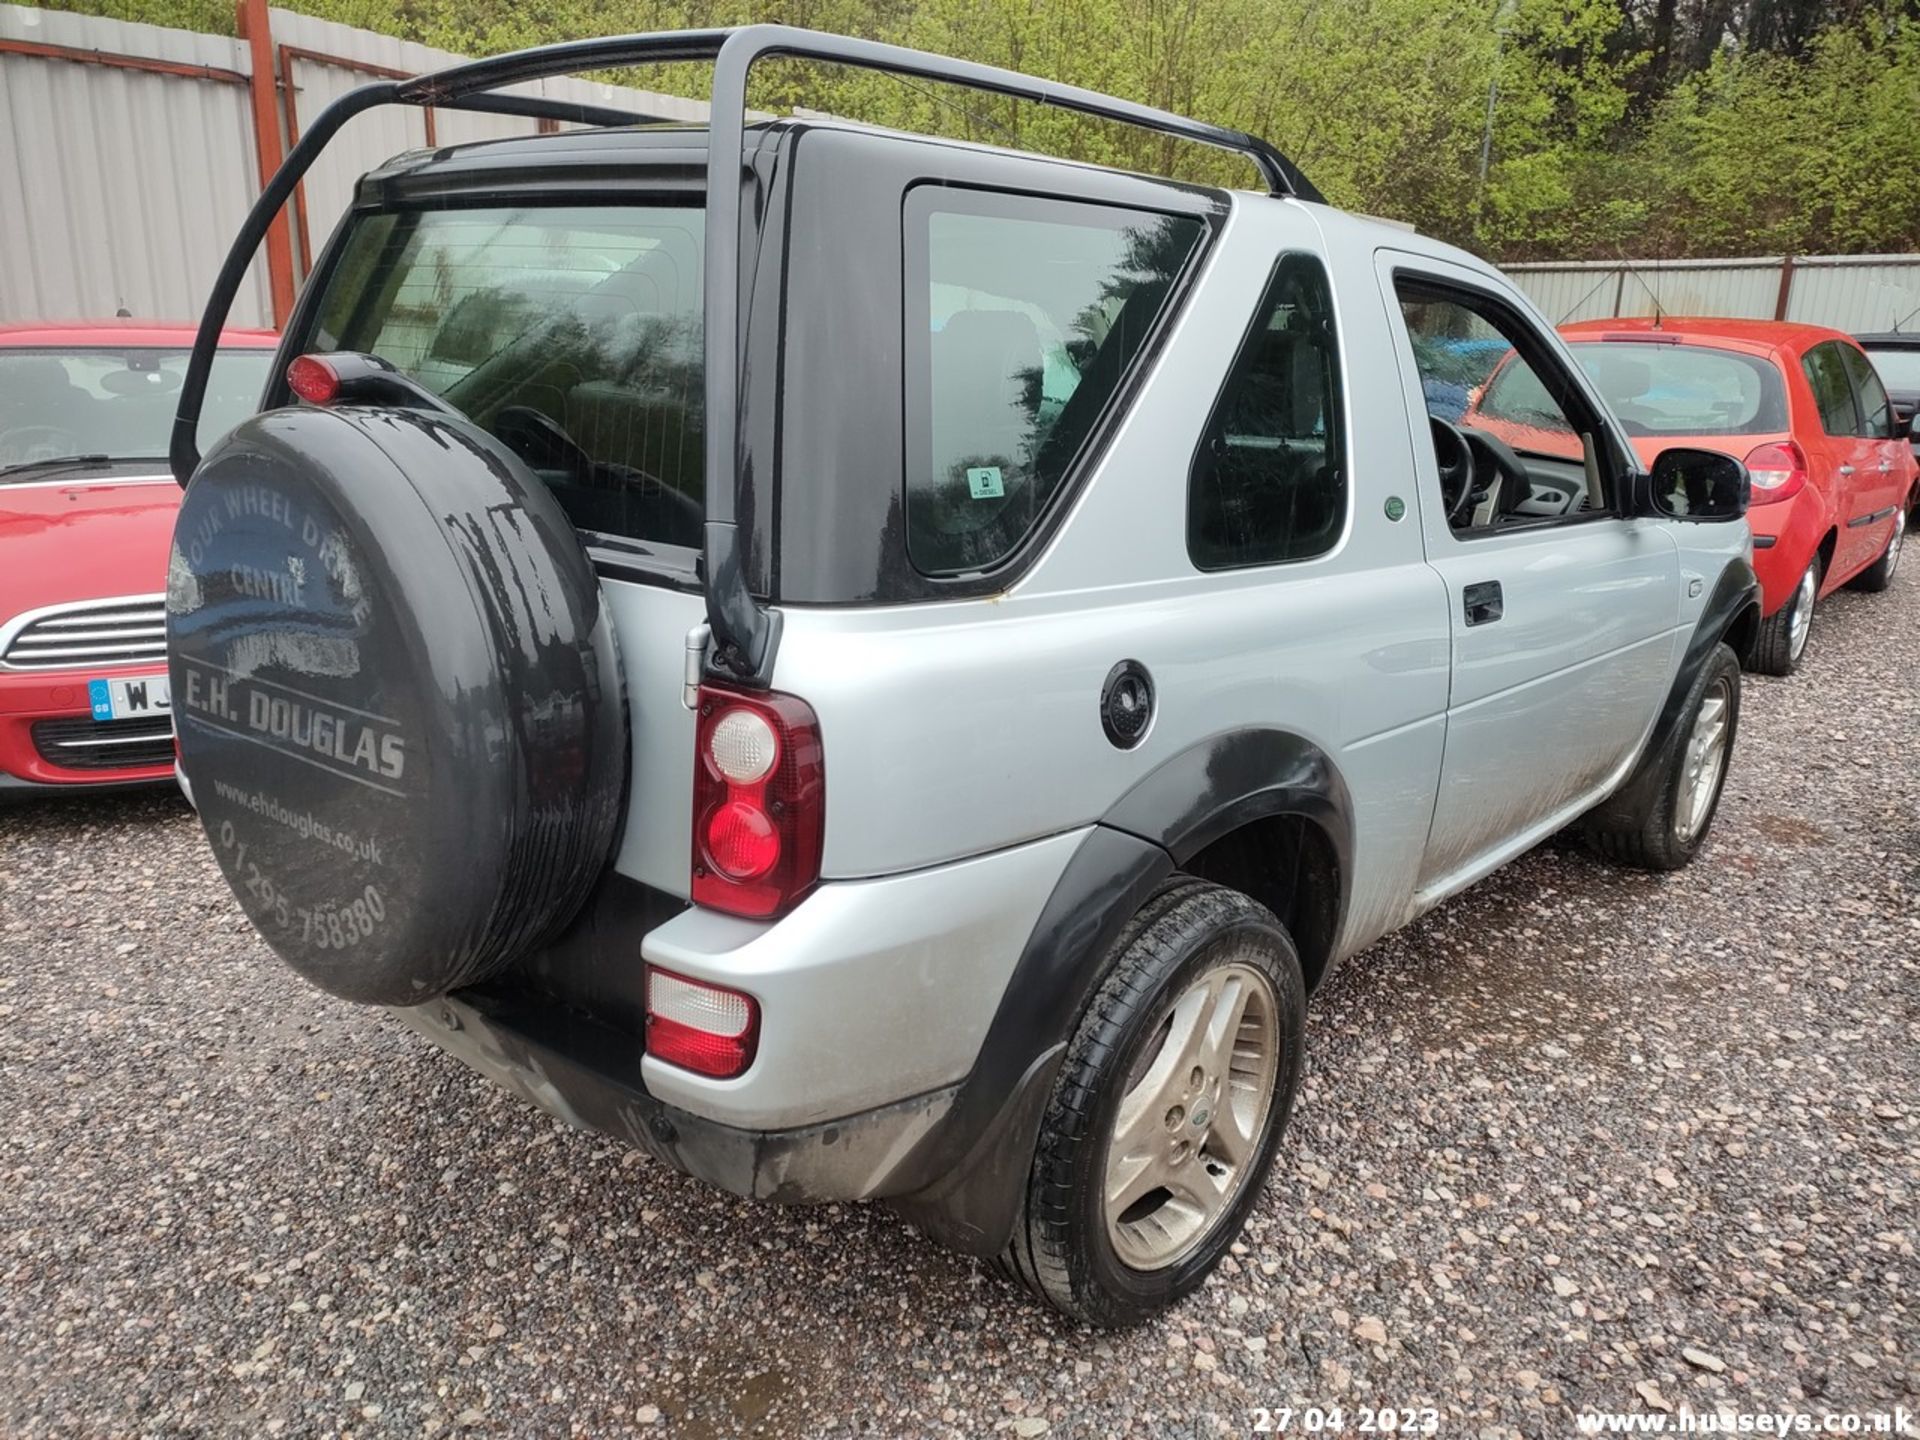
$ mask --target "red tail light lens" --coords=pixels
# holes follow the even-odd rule
[[[694,793],[692,898],[695,903],[750,918],[771,918],[792,909],[818,882],[824,826],[824,772],[817,718],[809,706],[793,696],[702,686],[699,698]]]
[[[1750,505],[1760,505],[1785,501],[1801,491],[1808,481],[1808,468],[1804,453],[1795,441],[1763,444],[1750,452],[1745,461],[1751,476],[1752,484]]]
[[[760,1010],[754,998],[740,991],[692,979],[651,966],[647,971],[647,1011],[646,1050],[650,1056],[714,1078],[733,1078],[750,1067],[757,1049]]]
[[[324,406],[332,404],[338,396],[341,382],[337,372],[331,365],[312,355],[303,355],[294,359],[288,366],[287,381],[290,388],[297,397],[311,405]]]

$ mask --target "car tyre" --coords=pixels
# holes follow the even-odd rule
[[[1740,664],[1730,645],[1718,644],[1688,691],[1680,722],[1660,757],[1658,778],[1641,813],[1590,824],[1586,833],[1591,844],[1601,855],[1620,863],[1652,871],[1674,871],[1688,864],[1703,845],[1716,814],[1737,734],[1740,700]]]
[[[1802,662],[1809,640],[1823,569],[1820,557],[1816,554],[1810,561],[1792,595],[1773,615],[1764,618],[1756,629],[1753,641],[1745,658],[1746,667],[1757,673],[1778,677],[1792,674]]]
[[[1091,1327],[1116,1328],[1149,1320],[1198,1287],[1226,1253],[1260,1195],[1299,1083],[1304,1043],[1305,984],[1296,946],[1272,913],[1242,893],[1184,876],[1174,876],[1141,908],[1116,942],[1108,969],[1071,1040],[1047,1108],[1014,1232],[998,1268],[1045,1302]]]
[[[1908,521],[1905,510],[1895,511],[1895,524],[1886,546],[1877,560],[1849,582],[1849,588],[1870,593],[1884,592],[1891,583],[1898,565]]]

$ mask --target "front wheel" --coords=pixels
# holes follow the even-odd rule
[[[1149,900],[1122,935],[1102,983],[1071,1042],[1043,1121],[1024,1201],[1001,1268],[1046,1302],[1087,1325],[1118,1328],[1151,1318],[1199,1286],[1231,1246],[1261,1190],[1298,1087],[1303,1049],[1305,986],[1296,948],[1273,914],[1240,892],[1178,876]]]
[[[1643,869],[1671,872],[1689,863],[1703,844],[1719,805],[1737,731],[1740,697],[1740,664],[1730,646],[1718,644],[1689,689],[1679,726],[1661,754],[1657,782],[1636,814],[1616,815],[1589,824],[1588,835],[1595,848],[1608,858]]]

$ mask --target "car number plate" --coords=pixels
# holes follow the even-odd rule
[[[106,721],[169,713],[170,709],[170,687],[168,674],[161,674],[116,678],[95,678],[88,682],[92,716],[95,721]]]

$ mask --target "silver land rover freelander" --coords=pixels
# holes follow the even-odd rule
[[[182,768],[233,892],[277,955],[333,995],[386,1008],[526,1099],[733,1192],[783,1202],[878,1199],[1085,1323],[1120,1326],[1156,1313],[1202,1283],[1257,1202],[1300,1081],[1306,997],[1336,963],[1566,826],[1623,863],[1669,870],[1695,857],[1710,827],[1738,728],[1740,646],[1758,619],[1740,464],[1716,453],[1667,451],[1650,475],[1552,329],[1506,279],[1468,254],[1330,208],[1285,157],[1255,138],[1015,73],[805,30],[755,27],[564,44],[351,91],[310,126],[248,220],[217,283],[181,402],[172,463],[185,490],[172,556],[167,628]],[[260,239],[306,168],[350,115],[391,103],[528,115],[574,128],[402,155],[364,178],[299,300],[263,408],[202,458],[192,440],[214,339]],[[769,54],[847,63],[1044,102],[1235,152],[1265,190],[1215,189],[997,148],[810,118],[745,123],[748,68]],[[714,62],[711,123],[677,127],[529,96],[520,81],[667,59]],[[1498,430],[1475,402],[1493,365],[1505,364]]]

